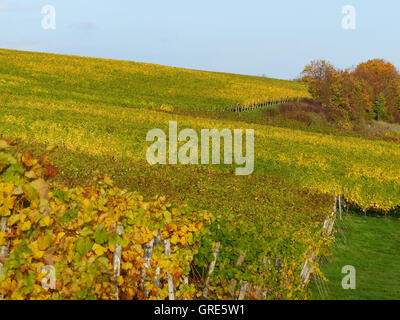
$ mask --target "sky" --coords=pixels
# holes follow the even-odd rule
[[[400,67],[400,1],[396,0],[328,0],[272,0],[203,0],[199,1],[157,0],[67,0],[0,0],[0,48],[46,52],[138,61],[195,69],[265,76],[284,79],[292,79],[298,76],[306,64],[315,59],[325,59],[342,69],[373,58],[383,58]],[[42,8],[49,4],[55,8],[56,29],[44,29],[41,22],[48,15],[42,12]],[[355,29],[344,29],[341,21],[349,15],[341,11],[347,4],[355,8]]]

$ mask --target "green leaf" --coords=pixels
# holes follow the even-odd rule
[[[5,182],[12,183],[17,186],[18,186],[22,185],[24,181],[21,175],[25,172],[20,164],[13,164],[7,168],[2,175],[2,177]],[[0,173],[2,169],[2,167],[1,162],[0,164]]]
[[[105,226],[101,225],[99,227],[98,226],[94,235],[95,242],[100,245],[105,243],[107,241],[108,237],[108,234],[105,229],[104,231],[104,227]]]
[[[39,195],[37,191],[29,184],[25,184],[22,186],[26,199],[29,201],[33,201],[39,199]]]
[[[13,165],[17,163],[16,159],[10,155],[2,152],[0,152],[0,173],[7,167],[11,165]]]
[[[78,209],[75,208],[75,209],[70,210],[66,212],[62,218],[59,220],[63,223],[69,223],[75,219],[78,215]]]
[[[79,255],[82,256],[87,254],[91,249],[92,248],[94,243],[88,238],[80,238],[77,242],[76,246],[76,250]]]
[[[109,263],[109,262],[108,258],[107,258],[103,256],[102,256],[97,259],[98,263],[99,263],[106,268],[108,267]]]
[[[24,292],[28,294],[32,292],[33,291],[33,287],[35,280],[35,274],[31,271],[29,271],[28,275],[26,275],[24,279],[25,285]]]
[[[61,190],[57,190],[55,191],[54,192],[53,197],[57,199],[62,202],[66,202],[66,201],[68,197],[68,193],[65,191]]]

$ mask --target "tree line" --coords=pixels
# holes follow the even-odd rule
[[[313,98],[321,103],[322,107],[333,121],[344,126],[355,121],[378,120],[400,123],[400,74],[394,65],[382,59],[375,59],[361,63],[355,67],[342,70],[337,68],[325,60],[314,60],[305,67],[301,75],[301,80],[308,84],[309,91]]]

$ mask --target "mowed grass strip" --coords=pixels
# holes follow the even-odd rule
[[[379,300],[400,299],[400,219],[396,217],[383,217],[375,215],[366,215],[358,213],[352,213],[345,216],[343,221],[338,221],[338,229],[331,259],[320,268],[328,280],[326,284],[328,291],[328,296],[324,299],[353,300]],[[342,285],[342,280],[345,275],[341,273],[342,268],[347,265],[355,266],[356,272],[356,290],[343,290]],[[321,299],[320,293],[312,282],[313,299]]]

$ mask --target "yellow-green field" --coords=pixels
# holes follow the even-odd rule
[[[138,166],[150,172],[157,173],[176,169],[149,166],[146,161],[146,151],[150,144],[145,141],[147,132],[156,127],[168,132],[169,121],[177,121],[178,129],[193,128],[199,132],[202,128],[231,129],[242,129],[251,128],[255,130],[255,170],[253,175],[283,178],[285,182],[298,187],[306,187],[325,194],[333,193],[335,189],[343,188],[348,201],[364,210],[373,209],[389,212],[400,205],[400,161],[400,150],[397,142],[366,139],[359,137],[354,137],[307,132],[230,120],[194,117],[189,115],[180,115],[148,110],[70,100],[58,102],[51,97],[30,97],[2,94],[1,99],[1,133],[5,136],[21,138],[25,141],[46,144],[56,144],[71,152],[81,153],[93,157],[107,157],[134,163],[131,170]],[[88,174],[87,168],[74,161],[71,167],[79,177]],[[213,172],[224,173],[231,172],[232,166],[221,166],[206,169]],[[181,170],[198,170],[185,167]]]
[[[127,107],[162,109],[168,111],[176,110],[185,111],[200,111],[221,110],[239,104],[253,103],[258,101],[288,97],[304,97],[309,95],[304,86],[298,83],[288,81],[257,77],[182,69],[156,65],[123,61],[107,60],[6,50],[0,50],[0,71],[2,75],[1,82],[4,92],[12,95],[18,92],[23,95],[45,97],[50,95],[56,101],[68,103],[69,100],[77,100],[83,103],[96,103]]]
[[[331,209],[335,190],[343,189],[347,201],[364,210],[375,209],[385,213],[400,207],[400,148],[396,142],[287,129],[246,122],[238,114],[226,118],[215,112],[233,104],[283,96],[307,96],[306,89],[299,83],[263,78],[186,70],[128,62],[0,50],[0,133],[3,137],[21,139],[17,148],[31,150],[38,154],[43,153],[50,144],[58,146],[50,153],[50,160],[61,169],[56,182],[72,185],[87,183],[96,170],[110,174],[119,186],[138,191],[148,197],[158,194],[169,196],[177,201],[184,201],[196,209],[206,209],[218,216],[212,241],[221,241],[223,259],[218,263],[214,281],[224,286],[231,279],[253,281],[259,278],[254,266],[261,265],[264,256],[274,258],[280,254],[283,267],[279,274],[272,272],[270,298],[303,298],[304,294],[299,285],[299,275],[307,248],[321,246],[318,230]],[[198,132],[202,129],[255,129],[255,169],[252,175],[246,177],[234,176],[234,166],[225,165],[211,166],[156,165],[151,167],[146,161],[146,134],[150,129],[159,128],[167,132],[169,121],[177,121],[179,129],[192,128]],[[245,262],[240,270],[234,267],[239,254],[246,254]],[[296,279],[290,286],[282,280],[289,275]],[[206,268],[207,262],[197,260],[197,266]],[[216,290],[216,296],[225,296]]]

